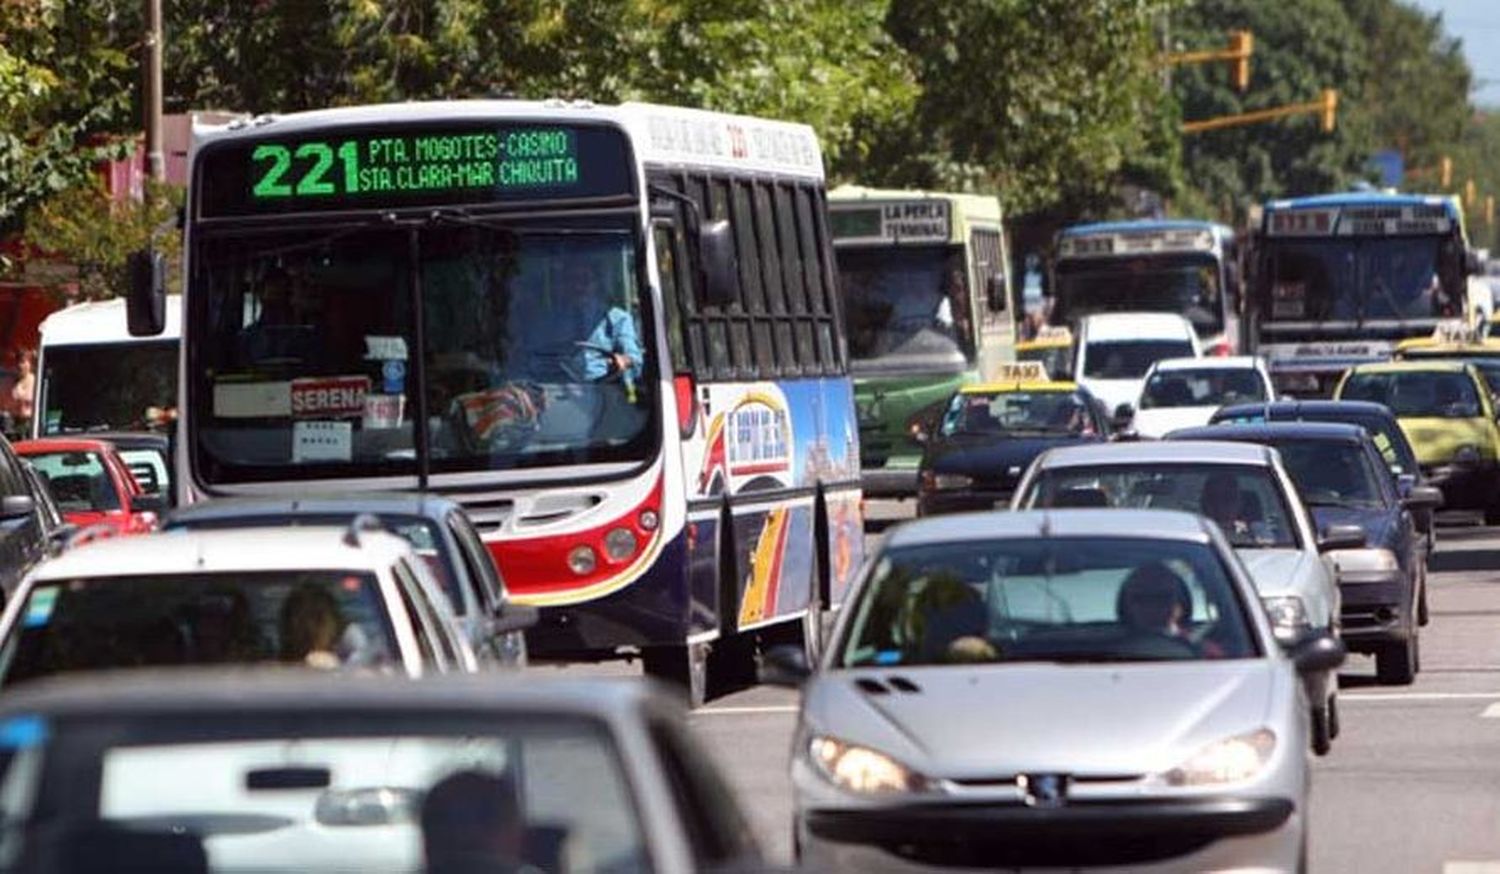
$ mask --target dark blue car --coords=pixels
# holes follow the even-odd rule
[[[1321,400],[1290,400],[1270,403],[1236,404],[1220,408],[1210,419],[1210,425],[1225,422],[1239,424],[1291,421],[1330,422],[1360,425],[1368,431],[1387,466],[1396,479],[1398,491],[1405,497],[1413,487],[1430,485],[1423,476],[1415,452],[1391,410],[1383,404],[1365,401]],[[1436,531],[1433,521],[1433,508],[1413,509],[1417,530],[1423,535],[1426,554],[1430,556],[1435,547]]]
[[[1442,499],[1434,488],[1414,486],[1402,497],[1369,433],[1359,425],[1303,422],[1276,422],[1260,424],[1221,424],[1172,432],[1168,440],[1223,440],[1258,443],[1277,449],[1318,529],[1320,538],[1340,539],[1352,533],[1347,526],[1357,526],[1363,533],[1363,546],[1356,541],[1326,553],[1337,568],[1341,599],[1341,633],[1350,650],[1376,656],[1378,678],[1383,684],[1411,684],[1420,665],[1419,626],[1426,623],[1426,558],[1422,540],[1416,529],[1413,510],[1434,506]]]

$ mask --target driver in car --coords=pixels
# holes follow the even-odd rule
[[[1241,542],[1256,535],[1252,520],[1244,518],[1243,511],[1245,503],[1234,474],[1220,472],[1209,475],[1205,480],[1200,497],[1200,513],[1217,523],[1230,542]]]
[[[1157,560],[1138,566],[1126,577],[1117,595],[1116,610],[1120,623],[1133,630],[1161,635],[1178,640],[1211,658],[1221,656],[1223,651],[1211,641],[1199,641],[1194,639],[1187,624],[1192,613],[1192,595],[1186,583],[1167,565]]]

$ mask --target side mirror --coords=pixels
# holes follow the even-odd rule
[[[705,223],[698,235],[700,260],[703,276],[704,304],[712,306],[724,306],[735,301],[738,277],[732,229],[727,219]]]
[[[800,645],[784,644],[772,647],[765,651],[758,673],[761,684],[793,688],[798,688],[811,676],[812,670]]]
[[[527,630],[536,625],[539,619],[539,612],[536,607],[508,601],[494,611],[490,624],[490,629],[493,634],[498,635]]]
[[[131,254],[127,262],[130,284],[127,294],[127,327],[132,336],[153,336],[161,334],[165,327],[165,313],[166,263],[163,254],[150,250],[141,250]]]
[[[1326,552],[1345,549],[1355,549],[1364,548],[1366,541],[1366,535],[1364,529],[1357,525],[1337,524],[1330,526],[1324,530],[1318,539],[1317,547],[1320,552]]]
[[[1005,312],[1008,307],[1008,286],[1005,273],[994,273],[989,278],[986,289],[988,309],[992,312]]]
[[[1128,429],[1133,421],[1135,411],[1133,407],[1130,403],[1122,403],[1116,407],[1111,420],[1111,427],[1115,430],[1119,431]]]
[[[1436,509],[1442,506],[1445,500],[1441,490],[1431,486],[1412,486],[1405,494],[1402,499],[1403,505],[1410,509]]]
[[[0,520],[12,520],[27,517],[35,512],[35,501],[30,495],[9,495],[0,500]]]
[[[1391,468],[1395,479],[1398,492],[1404,499],[1417,484],[1417,478],[1415,474],[1402,472],[1399,466]]]
[[[1318,630],[1307,632],[1287,645],[1286,652],[1300,674],[1308,675],[1325,673],[1336,669],[1345,662],[1347,651],[1342,641],[1325,631]]]

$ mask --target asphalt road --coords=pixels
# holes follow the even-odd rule
[[[1443,528],[1431,578],[1432,622],[1422,634],[1422,671],[1414,685],[1405,688],[1375,686],[1373,660],[1353,656],[1342,677],[1342,733],[1329,756],[1316,760],[1312,800],[1311,867],[1316,872],[1442,872],[1446,874],[1500,874],[1500,531],[1460,522]],[[791,691],[758,687],[721,698],[691,716],[692,725],[736,788],[766,848],[778,862],[790,859],[790,788],[786,773],[796,699]],[[871,507],[874,519],[900,517],[903,507]]]

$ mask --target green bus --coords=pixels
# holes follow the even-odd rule
[[[863,486],[867,496],[902,497],[915,495],[922,447],[916,436],[961,384],[998,377],[1002,363],[1015,360],[1016,325],[1001,205],[996,197],[844,186],[829,192],[828,205],[843,298],[850,363],[859,418]]]

